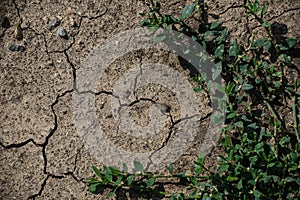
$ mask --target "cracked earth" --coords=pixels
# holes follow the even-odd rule
[[[87,192],[86,178],[93,175],[91,168],[92,164],[100,167],[104,164],[98,161],[85,146],[82,137],[76,133],[72,110],[72,94],[77,88],[76,84],[77,72],[82,62],[92,51],[99,44],[103,43],[107,38],[120,32],[138,27],[138,22],[142,20],[138,13],[147,9],[143,2],[132,0],[119,1],[105,0],[96,1],[88,0],[41,1],[35,0],[19,1],[5,0],[0,2],[0,15],[1,19],[0,36],[0,150],[0,199],[6,200],[15,199],[106,199],[104,195],[96,196]],[[179,104],[172,91],[155,84],[148,87],[134,89],[132,101],[124,106],[129,108],[133,121],[142,126],[149,124],[148,111],[151,105],[156,105],[166,120],[166,126],[160,133],[145,139],[126,134],[119,130],[118,122],[115,123],[111,109],[112,88],[115,82],[134,65],[140,65],[148,62],[165,64],[174,68],[188,78],[190,72],[178,60],[177,56],[163,51],[141,50],[126,55],[114,61],[101,80],[100,91],[95,94],[96,114],[109,139],[122,148],[135,152],[157,151],[168,143],[173,138],[172,131],[181,120],[179,113]],[[209,8],[209,20],[220,20],[229,28],[230,39],[234,37],[243,40],[249,36],[250,31],[260,35],[263,31],[253,22],[247,22],[242,13],[241,1],[225,0],[226,1],[210,0],[206,2]],[[289,0],[279,1],[263,1],[269,5],[266,18],[271,21],[286,25],[286,35],[299,38],[300,3],[296,0]],[[176,161],[174,165],[178,170],[191,170],[191,163],[197,157],[198,149],[208,124],[208,118],[211,111],[207,97],[201,93],[197,93],[202,128],[189,150]],[[161,1],[165,12],[177,15],[187,2],[183,1]],[[14,37],[14,29],[19,22],[23,31],[23,41],[17,41]],[[46,28],[47,23],[55,17],[60,18],[60,24],[51,31]],[[24,46],[25,50],[21,52],[8,50],[8,43],[16,43]],[[58,27],[66,28],[68,35],[67,39],[57,36]],[[138,199],[134,194],[123,193],[115,199]],[[217,149],[208,158],[208,165],[213,166],[216,160],[215,156]],[[7,17],[9,24],[3,22]],[[296,60],[299,68],[299,56]]]

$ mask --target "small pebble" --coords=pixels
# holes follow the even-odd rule
[[[10,23],[8,18],[5,16],[2,18],[2,22],[1,26],[4,28],[9,28],[10,27]]]
[[[59,28],[58,31],[58,35],[63,38],[66,39],[68,39],[68,35],[66,30],[63,28]]]
[[[163,114],[168,113],[170,112],[171,108],[169,105],[165,104],[156,104],[157,107]]]
[[[51,31],[60,24],[60,20],[56,17],[54,19],[50,20],[46,27],[47,29]]]
[[[12,51],[20,51],[21,52],[25,50],[25,47],[24,46],[11,43],[8,44],[8,49]]]

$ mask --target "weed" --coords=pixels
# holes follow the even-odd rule
[[[113,196],[120,188],[130,188],[140,191],[145,191],[164,196],[173,200],[190,199],[297,199],[300,195],[300,163],[299,154],[300,150],[299,121],[300,79],[292,83],[287,81],[285,69],[292,65],[291,58],[288,54],[289,50],[293,48],[297,42],[295,38],[276,37],[272,35],[271,24],[263,19],[267,10],[267,6],[258,2],[248,0],[243,6],[247,18],[252,16],[264,29],[267,37],[257,38],[253,34],[245,44],[239,44],[236,39],[230,42],[227,38],[227,29],[219,22],[208,23],[205,14],[207,8],[204,1],[198,0],[186,6],[182,9],[181,15],[177,17],[161,13],[160,1],[149,0],[149,9],[147,13],[140,13],[145,18],[140,24],[154,30],[161,28],[175,30],[185,34],[191,37],[202,45],[220,68],[220,73],[225,81],[226,103],[226,121],[220,143],[224,150],[224,155],[219,155],[218,169],[212,172],[204,166],[204,157],[200,155],[194,163],[195,171],[191,174],[182,173],[174,174],[172,164],[168,168],[169,174],[154,174],[144,171],[143,166],[138,161],[134,162],[136,173],[129,173],[125,164],[122,170],[105,166],[101,172],[93,165],[93,169],[98,178],[88,178],[89,192],[98,193],[99,189],[105,187],[112,188],[108,196]],[[168,194],[156,187],[156,182],[158,178],[178,179],[185,180],[189,194]],[[278,103],[283,102],[286,98],[290,99],[292,110],[292,122],[286,122],[278,111]],[[186,22],[189,17],[197,11],[199,27],[195,30]],[[199,84],[199,88],[195,88],[195,92],[203,90],[207,92],[204,76],[191,78]],[[202,171],[207,171],[209,175],[201,177]]]

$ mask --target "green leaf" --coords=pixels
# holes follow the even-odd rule
[[[196,164],[194,164],[195,170],[194,168],[195,173],[200,174],[203,172],[203,168],[202,165]]]
[[[93,184],[88,187],[88,190],[93,193],[97,191],[99,187],[100,185],[101,187],[101,183],[95,183],[97,184]]]
[[[123,171],[127,173],[128,172],[128,168],[126,164],[124,162],[123,164],[122,168],[123,166]]]
[[[110,191],[108,195],[109,198],[113,196],[117,190],[119,188],[117,187],[115,188],[113,189],[115,190]]]
[[[104,166],[104,172],[106,180],[108,180],[110,183],[112,180],[112,172],[110,168],[106,166]]]
[[[156,6],[156,11],[159,11],[161,7],[160,0],[156,0],[156,4],[155,8]]]
[[[228,170],[229,169],[229,165],[225,164],[224,165],[220,165],[218,169],[218,171],[223,172]]]
[[[267,22],[264,22],[262,25],[262,26],[267,28],[271,26],[271,23]]]
[[[287,50],[295,46],[297,42],[297,39],[295,38],[286,38],[280,46],[280,50]]]
[[[221,74],[222,70],[222,62],[218,62],[218,63],[214,65],[216,66],[212,68],[212,74],[213,72],[212,76],[213,81],[214,80]]]
[[[208,31],[204,33],[204,39],[206,42],[210,42],[217,38],[217,37],[221,35],[222,34],[218,31]]]
[[[270,48],[272,44],[271,43],[267,38],[260,38],[256,40],[255,40],[253,44],[255,47],[263,47],[268,51]]]
[[[286,54],[280,54],[278,58],[280,61],[287,63],[291,63],[292,59],[291,57]]]
[[[242,179],[238,182],[237,187],[239,189],[241,189],[243,186]]]
[[[184,19],[190,16],[195,10],[196,4],[194,3],[192,3],[188,5],[183,8],[181,14],[181,18]]]
[[[148,19],[143,19],[140,23],[141,26],[148,26],[151,22],[151,20],[147,18]]]
[[[229,182],[233,182],[233,181],[237,180],[237,177],[227,176],[226,180]]]
[[[253,44],[254,46],[259,47],[264,46],[264,44],[269,40],[266,38],[260,38],[256,40],[255,40]]]
[[[123,177],[121,176],[120,175],[116,181],[115,181],[114,185],[116,186],[120,185],[121,181],[122,183]]]
[[[134,163],[135,171],[138,172],[144,172],[144,167],[143,166],[139,161],[135,160]]]
[[[242,127],[244,126],[242,121],[237,121],[239,122],[235,122],[234,125],[240,128],[244,128]]]
[[[228,115],[227,116],[226,118],[229,119],[231,119],[235,117],[237,113],[237,111],[234,111]]]
[[[300,79],[297,79],[296,84],[295,82],[295,86],[296,88],[300,87]]]
[[[102,175],[100,171],[96,166],[92,166],[92,168],[96,175],[102,179]]]
[[[214,112],[211,116],[211,122],[218,124],[222,123],[223,121],[222,122],[223,117],[223,113],[218,112]]]
[[[217,44],[221,44],[221,43],[226,41],[227,35],[227,29],[223,29],[225,30],[220,31],[220,36],[216,38]]]
[[[135,179],[135,175],[131,175],[129,177],[128,175],[127,181],[129,187]]]
[[[219,45],[216,49],[214,53],[216,57],[221,58],[223,57],[224,49],[224,44],[220,44],[222,45]]]
[[[255,191],[254,189],[253,194],[255,197],[255,199],[260,199],[260,198],[262,194],[260,191],[256,190]]]
[[[260,8],[260,3],[256,0],[254,1],[256,2],[252,2],[250,3],[249,1],[249,5],[251,10],[254,14],[257,14],[259,12]]]
[[[196,177],[190,177],[190,181],[196,186],[198,185],[198,181]]]
[[[200,92],[204,90],[200,88],[193,88],[193,91],[197,93],[198,92]]]
[[[264,4],[261,11],[261,18],[263,18],[266,13],[267,9],[267,8],[266,4]]]
[[[288,38],[286,39],[285,40],[285,41],[288,47],[290,48],[294,47],[297,43],[297,39],[295,38]]]
[[[283,148],[285,143],[286,144],[290,141],[290,137],[286,136],[285,136],[282,138],[281,139],[279,142],[279,143]]]
[[[99,183],[99,180],[96,178],[87,178],[88,185],[93,185],[91,184]]]
[[[210,30],[212,30],[219,27],[222,23],[222,22],[215,21],[217,22],[213,22],[210,27]]]
[[[236,58],[238,56],[239,52],[238,46],[236,40],[237,39],[234,39],[229,49],[229,56],[235,57]]]
[[[164,15],[162,21],[166,26],[168,26],[177,22],[178,22],[178,19],[171,15]]]
[[[179,172],[179,173],[175,175],[177,176],[183,176],[187,173],[183,171],[184,172]]]
[[[155,42],[161,42],[167,39],[168,36],[165,34],[161,34],[157,36],[153,39]]]
[[[111,169],[112,174],[117,175],[119,175],[121,173],[119,169],[116,167],[110,167],[110,171]]]
[[[197,161],[194,161],[194,166],[195,170],[194,168],[195,173],[200,174],[201,174],[203,170],[203,166],[205,159],[205,157],[203,153],[202,155],[201,151],[198,156],[198,157]]]
[[[145,181],[146,185],[146,187],[147,189],[153,186],[153,185],[155,181],[155,177],[154,179],[153,177]]]
[[[298,165],[294,163],[292,164],[291,165],[288,169],[290,171],[294,171],[298,169],[299,169]]]
[[[160,28],[158,25],[149,25],[151,26],[147,26],[147,29],[152,32],[153,32]]]
[[[242,90],[245,91],[250,90],[254,88],[252,84],[244,83],[242,86]]]
[[[203,153],[199,152],[197,162],[201,165],[203,165],[205,160],[205,155]]]
[[[285,180],[287,182],[294,182],[296,179],[292,177],[286,177]]]
[[[240,65],[239,68],[241,73],[243,74],[247,74],[248,72],[249,64],[242,64],[244,65]]]

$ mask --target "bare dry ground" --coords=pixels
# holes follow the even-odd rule
[[[99,1],[87,0],[42,1],[34,0],[20,1],[5,0],[0,2],[0,17],[1,21],[0,34],[0,172],[0,199],[6,200],[15,199],[106,199],[105,194],[96,196],[87,192],[86,178],[93,175],[91,165],[103,166],[85,147],[81,137],[76,133],[72,110],[72,95],[76,78],[76,73],[82,62],[96,46],[115,34],[138,27],[142,18],[138,13],[147,9],[143,2],[133,0],[115,1],[103,0]],[[147,141],[137,138],[132,138],[124,133],[117,132],[116,124],[111,117],[109,94],[103,93],[96,96],[97,114],[104,128],[109,133],[109,137],[115,144],[134,152],[153,150],[159,147],[168,135],[168,130],[164,131]],[[242,1],[224,0],[208,0],[208,6],[209,20],[220,20],[228,27],[230,38],[236,37],[243,42],[249,35],[249,31],[260,35],[262,31],[255,24],[246,20],[243,15]],[[170,53],[143,50],[139,52],[133,52],[115,61],[106,73],[100,86],[107,92],[111,92],[113,83],[133,65],[150,62],[161,63],[169,65],[181,72],[184,76],[188,77],[189,72],[181,67],[177,57]],[[287,31],[286,35],[299,38],[300,3],[296,0],[274,1],[263,1],[269,5],[267,17],[270,21],[286,25]],[[161,104],[172,102],[170,114],[176,119],[178,115],[178,104],[170,91],[155,85],[137,91],[137,95],[149,98],[154,97],[155,102]],[[191,148],[174,163],[177,170],[191,170],[192,162],[196,157],[208,122],[206,119],[202,125],[204,131],[199,133]],[[148,120],[147,110],[150,102],[139,102],[132,107],[133,120],[142,125],[146,125]],[[179,14],[181,9],[188,1],[161,1],[165,12],[173,14]],[[206,95],[199,92],[197,96],[202,117],[210,112]],[[152,199],[148,196],[138,197],[131,193],[124,191],[117,195],[114,199]],[[19,41],[14,37],[15,26],[20,22],[23,33],[23,39]],[[221,151],[217,148],[207,158],[208,165],[213,166],[216,161],[216,154]],[[45,26],[55,17],[60,20],[60,24],[49,31]],[[11,51],[8,46],[11,42],[25,47],[25,51]],[[60,27],[65,28],[68,34],[68,39],[58,36],[57,32]],[[294,60],[299,68],[299,57]],[[175,189],[168,185],[167,190]]]

